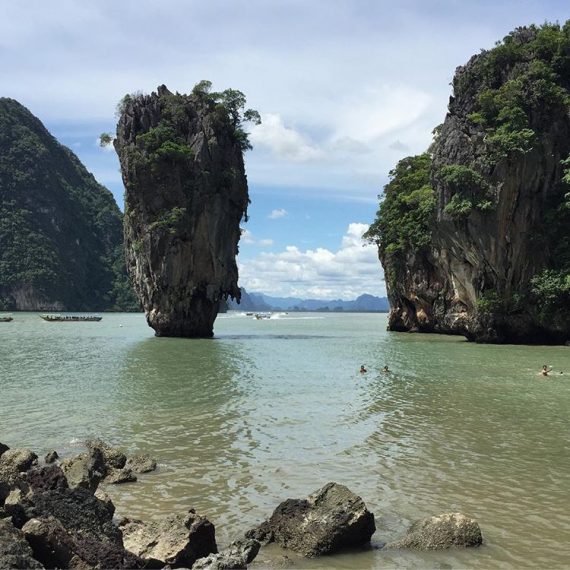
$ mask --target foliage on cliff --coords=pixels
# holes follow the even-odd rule
[[[170,93],[162,95],[161,122],[147,131],[138,135],[136,147],[130,150],[130,160],[142,166],[149,166],[153,174],[158,174],[163,166],[174,163],[191,163],[195,158],[193,150],[187,145],[185,124],[188,119],[187,105],[189,104],[188,96]],[[229,131],[243,152],[252,149],[248,134],[244,128],[245,123],[261,124],[260,114],[254,109],[245,109],[246,97],[240,90],[227,89],[222,92],[211,92],[212,83],[204,79],[195,85],[192,92],[192,105],[198,104],[207,108],[207,112],[219,123],[230,125]],[[118,104],[117,112],[119,116],[134,99],[145,97],[142,93],[126,94]],[[100,137],[100,146],[106,146],[114,142],[110,133],[102,133]]]
[[[381,258],[390,258],[393,264],[399,266],[403,263],[408,252],[418,252],[429,245],[431,237],[431,225],[435,211],[435,198],[433,189],[430,184],[431,166],[431,159],[428,153],[402,159],[390,173],[390,181],[384,188],[384,198],[380,203],[376,218],[364,235],[364,238],[377,243]]]
[[[121,214],[110,192],[98,184],[73,153],[54,139],[38,119],[16,101],[2,97],[0,101],[0,302],[4,308],[58,308],[74,310],[137,309],[122,259],[122,229]]]

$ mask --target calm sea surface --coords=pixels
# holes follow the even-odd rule
[[[308,561],[287,553],[295,568],[550,568],[570,565],[570,347],[477,346],[455,337],[387,333],[385,314],[290,314],[259,322],[236,312],[218,317],[213,341],[154,338],[142,315],[106,314],[100,323],[45,323],[32,313],[16,314],[14,323],[0,323],[0,441],[15,447],[29,447],[41,453],[53,448],[68,454],[78,452],[82,440],[96,435],[130,452],[148,452],[159,460],[159,471],[140,477],[138,483],[108,489],[120,514],[148,519],[194,506],[216,525],[218,541],[222,546],[265,519],[283,499],[303,497],[330,481],[342,483],[361,496],[376,517],[377,530],[370,550]],[[486,544],[476,550],[427,553],[380,551],[380,544],[399,537],[414,519],[447,511],[460,511],[479,520]],[[284,551],[274,546],[263,550],[259,563],[283,562]],[[544,362],[553,366],[557,373],[545,379],[536,374]],[[369,367],[366,375],[357,373],[362,362]],[[380,372],[385,363],[390,366],[390,374]]]

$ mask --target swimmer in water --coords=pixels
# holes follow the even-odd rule
[[[383,373],[388,373],[389,371],[389,367],[386,365],[385,365],[382,370]]]
[[[549,368],[546,364],[542,366],[541,374],[544,376],[548,376],[549,372],[553,371],[552,370],[552,367]]]
[[[360,373],[365,373],[367,372],[367,368],[366,370],[365,365],[361,365],[360,369]]]

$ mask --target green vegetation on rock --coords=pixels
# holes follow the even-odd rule
[[[110,192],[98,184],[73,153],[54,139],[38,119],[16,101],[3,98],[0,102],[0,301],[4,309],[26,309],[57,308],[75,310],[133,309],[137,305],[126,277],[122,252],[122,227],[121,214]]]
[[[408,252],[418,252],[429,245],[431,237],[431,227],[435,211],[435,195],[430,183],[431,160],[428,154],[424,154],[405,158],[399,161],[395,169],[390,172],[390,181],[384,188],[384,198],[381,202],[375,220],[364,235],[365,238],[378,244],[381,257],[389,257],[397,264],[403,263]]]
[[[481,54],[469,73],[456,83],[456,92],[460,94],[471,89],[473,84],[482,85],[476,96],[477,109],[468,116],[471,121],[485,128],[485,140],[487,147],[486,160],[491,166],[515,154],[527,153],[538,144],[540,134],[549,128],[552,109],[570,106],[570,23],[562,25],[548,24],[538,27],[519,28],[508,35],[491,50]]]
[[[452,195],[451,199],[444,208],[445,213],[456,219],[465,218],[476,208],[482,211],[487,211],[493,209],[493,197],[489,185],[483,177],[477,172],[471,168],[463,165],[455,164],[442,167],[437,174],[442,184],[449,189]]]

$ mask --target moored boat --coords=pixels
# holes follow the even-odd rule
[[[39,317],[48,322],[97,322],[102,320],[102,316],[66,315],[52,315],[46,314]]]
[[[0,322],[10,322],[14,320],[12,317],[8,316],[6,317],[0,317]]]

